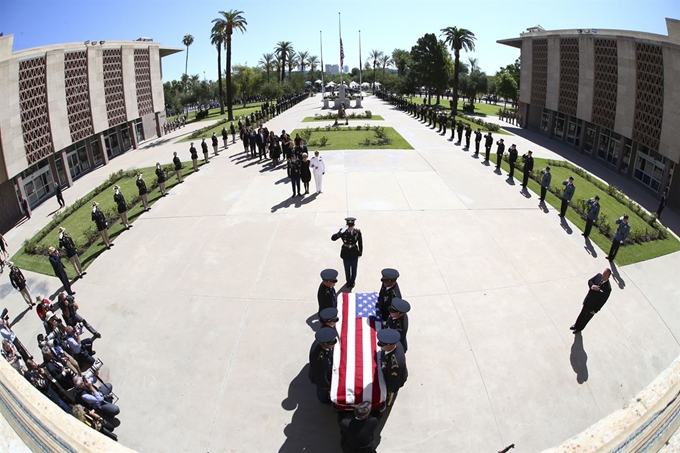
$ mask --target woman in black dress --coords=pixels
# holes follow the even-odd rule
[[[272,162],[273,167],[276,167],[278,165],[281,154],[281,149],[278,138],[274,132],[275,131],[271,131],[269,135],[269,143],[270,155]]]
[[[310,163],[307,153],[302,153],[301,170],[301,180],[303,183],[305,191],[305,195],[309,195],[309,185],[311,178]]]

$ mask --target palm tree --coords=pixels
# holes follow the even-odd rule
[[[298,53],[298,60],[301,70],[303,77],[304,75],[304,70],[306,66],[308,66],[309,53],[306,51],[301,51],[299,52]]]
[[[281,71],[281,68],[284,67],[280,58],[279,56],[275,54],[275,58],[273,62],[274,69],[277,76],[277,80],[279,80],[279,75]]]
[[[187,49],[185,65],[185,75],[187,74],[188,68],[188,66],[189,46],[193,44],[194,40],[194,37],[190,34],[188,34],[184,36],[182,41],[184,45],[185,45]]]
[[[470,75],[471,74],[480,69],[478,61],[480,61],[476,58],[474,58],[470,57],[469,59],[468,57]]]
[[[448,27],[441,30],[442,33],[445,37],[445,43],[450,45],[451,48],[454,52],[454,69],[453,92],[453,100],[452,105],[454,109],[454,115],[457,108],[458,94],[458,87],[460,54],[460,50],[463,49],[467,51],[474,51],[475,46],[474,42],[476,39],[474,33],[466,29],[454,27]]]
[[[385,76],[385,72],[386,66],[391,65],[392,61],[391,62],[391,57],[388,55],[382,55],[380,59],[380,62],[382,66],[383,72],[383,79]]]
[[[318,56],[314,55],[308,57],[307,62],[310,68],[310,81],[311,79],[312,81],[314,72],[319,64]]]
[[[298,67],[298,62],[297,57],[295,52],[291,47],[291,49],[288,53],[287,60],[288,70],[288,74],[289,78],[290,78],[292,71],[297,65]]]
[[[274,62],[275,56],[271,53],[264,53],[258,64],[266,71],[267,75],[267,82],[271,81],[270,80],[270,73],[274,67]]]
[[[227,65],[225,69],[226,71],[226,82],[228,113],[228,121],[233,121],[233,99],[231,77],[231,61],[232,53],[231,48],[233,31],[238,30],[245,34],[247,22],[243,15],[243,11],[235,10],[221,11],[219,13],[222,17],[212,20],[216,27],[219,25],[219,29],[222,30],[226,52]]]
[[[224,113],[224,100],[222,80],[221,53],[223,42],[223,34],[221,29],[216,22],[211,29],[211,44],[215,45],[217,49],[218,59],[218,84],[219,88],[220,108],[220,114],[223,115]]]
[[[383,54],[382,51],[376,50],[374,49],[369,52],[369,61],[372,60],[373,62],[374,82],[373,86],[375,90],[376,76],[376,69],[379,63],[379,61]]]
[[[409,59],[410,57],[408,52],[402,49],[394,49],[392,56],[392,61],[397,70],[398,77],[405,75],[406,69],[408,65]]]
[[[293,46],[291,42],[285,41],[280,41],[274,49],[279,59],[281,64],[280,68],[281,74],[280,79],[281,83],[284,80],[287,58],[291,51],[293,51]]]

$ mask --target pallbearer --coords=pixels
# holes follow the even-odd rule
[[[392,300],[391,306],[389,308],[389,315],[384,322],[385,328],[397,330],[400,334],[400,341],[405,353],[407,350],[407,338],[406,338],[408,330],[408,316],[407,314],[410,310],[410,304],[406,301],[400,298],[395,297]]]
[[[309,373],[309,378],[311,382],[317,386],[317,397],[322,404],[330,404],[330,385],[333,366],[333,349],[337,341],[337,333],[334,328],[324,327],[315,333],[316,339],[312,345],[309,357],[310,362]]]

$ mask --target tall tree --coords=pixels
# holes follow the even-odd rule
[[[311,56],[309,56],[307,62],[310,68],[310,80],[313,80],[314,76],[314,73],[319,63],[318,57],[315,55]]]
[[[304,72],[305,68],[309,63],[308,58],[309,60],[309,53],[306,51],[301,51],[299,52],[298,53],[298,63],[301,69],[302,74],[304,77]]]
[[[373,85],[375,90],[376,77],[377,71],[376,73],[376,68],[378,67],[381,56],[382,58],[383,52],[378,50],[373,49],[369,53],[369,61],[373,61],[372,67],[373,65],[374,79],[374,83]]]
[[[274,50],[280,62],[280,68],[281,74],[280,79],[281,83],[285,78],[285,74],[286,64],[288,56],[293,49],[292,43],[288,41],[279,41]]]
[[[224,113],[224,98],[222,80],[222,73],[221,52],[224,40],[224,36],[221,27],[213,21],[214,24],[211,30],[211,43],[216,46],[217,50],[218,66],[218,82],[219,88],[220,110],[220,114],[223,115]]]
[[[259,61],[260,67],[266,72],[267,76],[267,82],[270,82],[270,73],[274,68],[274,62],[275,56],[271,53],[264,53]]]
[[[380,61],[383,71],[383,79],[385,78],[385,74],[386,68],[387,66],[391,65],[391,57],[385,54],[380,57]]]
[[[461,49],[468,51],[474,51],[475,45],[474,43],[476,39],[474,33],[464,28],[448,27],[441,30],[442,33],[445,37],[445,43],[450,46],[454,53],[454,62],[453,93],[453,100],[452,105],[454,109],[457,109],[458,93],[458,83],[459,73],[460,53]]]
[[[408,74],[413,74],[413,81],[419,86],[425,86],[428,90],[428,95],[431,96],[432,89],[436,92],[437,98],[437,103],[439,103],[441,93],[447,88],[449,79],[452,72],[452,63],[448,52],[445,43],[437,38],[434,34],[429,33],[419,38],[415,46],[411,49],[412,71]]]
[[[289,52],[287,57],[288,73],[289,79],[291,75],[293,70],[298,64],[297,56],[294,50],[291,48]]]
[[[392,60],[397,70],[397,76],[404,76],[406,72],[407,67],[409,63],[410,56],[408,51],[401,49],[393,49],[392,56]]]
[[[182,41],[185,46],[186,46],[187,50],[185,64],[185,75],[187,74],[188,68],[188,66],[189,46],[193,44],[194,40],[194,37],[190,34],[188,34],[184,36]]]
[[[480,69],[478,60],[477,58],[469,57],[468,60],[470,73],[472,73]]]
[[[514,102],[517,100],[518,91],[518,87],[516,82],[511,73],[505,70],[502,70],[497,73],[495,77],[496,89],[496,93],[504,99],[504,104],[507,105],[507,101],[510,100]]]
[[[227,102],[228,108],[228,121],[233,121],[233,89],[231,81],[232,33],[237,30],[245,34],[247,22],[243,15],[243,11],[235,10],[219,11],[220,17],[212,21],[223,33],[223,41],[225,45],[227,65],[226,68]]]

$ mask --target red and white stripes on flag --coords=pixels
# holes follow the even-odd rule
[[[380,351],[377,347],[377,332],[382,327],[378,317],[377,305],[378,297],[377,293],[341,293],[342,297],[338,301],[339,322],[335,325],[339,335],[339,341],[336,345],[333,352],[333,372],[331,382],[331,399],[337,408],[344,410],[350,410],[356,405],[365,401],[371,402],[374,408],[378,408],[386,399],[386,387],[379,360]]]
[[[344,67],[344,57],[345,57],[343,44],[342,39],[341,37],[340,39],[340,68]]]

